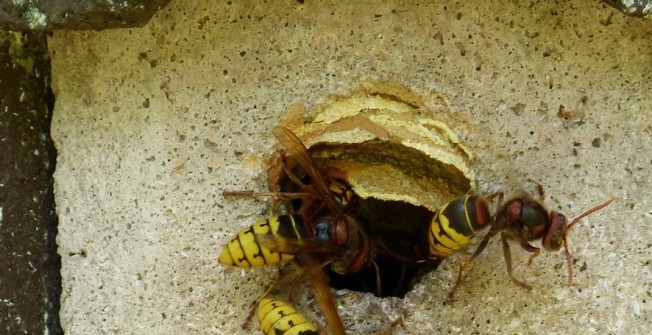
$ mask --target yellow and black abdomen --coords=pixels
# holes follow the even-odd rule
[[[491,216],[489,212],[489,206],[487,202],[484,198],[473,195],[468,195],[454,200],[442,206],[435,215],[431,223],[429,238],[430,252],[430,257],[447,257],[468,244],[471,238],[475,235],[476,231],[482,229],[490,222]]]
[[[259,304],[258,311],[258,319],[263,333],[267,335],[318,335],[318,329],[295,309],[282,301],[264,298]]]
[[[332,196],[335,200],[341,207],[344,212],[346,212],[350,210],[356,206],[358,201],[358,197],[350,186],[342,182],[332,179],[328,179],[326,182],[330,192]]]
[[[286,237],[296,240],[300,240],[309,236],[301,217],[296,215],[282,215],[258,221],[249,227],[242,229],[236,236],[230,240],[218,258],[219,263],[232,266],[241,267],[253,267],[273,264],[292,259],[293,255],[278,252],[260,244],[255,235],[264,235],[268,234]]]

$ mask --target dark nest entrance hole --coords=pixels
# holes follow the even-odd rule
[[[355,291],[371,293],[380,297],[393,296],[403,298],[424,275],[433,270],[439,265],[439,260],[428,260],[428,242],[429,226],[433,216],[432,212],[421,206],[417,206],[401,201],[388,201],[371,198],[365,199],[360,198],[351,213],[360,223],[364,232],[369,236],[372,247],[372,256],[373,264],[356,273],[340,274],[333,271],[327,265],[325,270],[330,280],[331,287],[338,289],[347,289]],[[298,188],[295,184],[285,178],[280,182],[281,190],[285,192],[296,192]],[[292,200],[291,206],[295,211],[300,208],[304,199]],[[310,186],[310,179],[304,176],[300,180]]]
[[[363,292],[369,292],[381,297],[393,296],[403,298],[423,276],[437,267],[439,261],[428,260],[428,242],[429,224],[434,214],[423,207],[410,204],[400,201],[384,201],[371,198],[360,200],[355,213],[362,223],[372,242],[373,261],[376,266],[371,265],[358,273],[342,275],[327,269],[331,282],[331,286],[337,289],[347,289]],[[377,277],[379,277],[380,292],[377,287]]]

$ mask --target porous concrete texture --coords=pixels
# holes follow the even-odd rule
[[[575,258],[575,285],[568,287],[563,252],[544,253],[528,268],[526,252],[512,246],[517,275],[535,286],[530,293],[514,285],[506,274],[500,243],[495,238],[471,268],[453,304],[443,304],[461,257],[452,257],[431,273],[403,300],[339,292],[340,311],[349,334],[375,334],[397,318],[403,318],[393,334],[558,334],[562,333],[643,334],[650,330],[651,308],[652,172],[652,43],[650,22],[627,17],[598,1],[534,2],[471,1],[454,3],[405,1],[400,4],[375,2],[251,1],[200,2],[177,0],[160,12],[144,28],[97,32],[56,32],[50,40],[56,104],[52,132],[59,152],[55,184],[63,283],[61,321],[66,334],[250,334],[240,326],[251,304],[276,275],[276,268],[231,269],[218,266],[215,260],[229,236],[270,212],[269,202],[252,199],[223,199],[222,190],[265,190],[265,163],[275,143],[270,131],[288,106],[303,102],[309,109],[329,94],[343,92],[365,80],[397,82],[422,95],[439,91],[466,122],[451,126],[476,154],[475,167],[480,192],[534,190],[539,182],[545,188],[547,205],[572,217],[614,196],[617,202],[591,216],[571,231],[569,247]]]

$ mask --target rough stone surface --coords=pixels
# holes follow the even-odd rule
[[[50,87],[50,67],[45,34],[23,34],[0,32],[0,334],[62,334],[58,314],[61,279],[59,274],[60,260],[56,252],[55,238],[57,221],[54,210],[53,177],[55,153],[50,134],[50,125],[53,99]]]
[[[647,21],[616,14],[606,23],[613,10],[598,1],[532,2],[525,6],[499,1],[470,1],[444,5],[421,1],[377,4],[342,2],[202,2],[178,0],[160,12],[144,28],[97,32],[55,32],[50,40],[53,60],[53,82],[57,99],[52,131],[59,152],[56,176],[56,200],[60,220],[63,290],[61,318],[65,333],[252,334],[240,326],[251,304],[277,274],[275,267],[244,270],[219,267],[215,260],[230,235],[271,212],[268,202],[251,199],[223,199],[222,190],[265,190],[265,163],[275,143],[270,132],[285,107],[304,102],[308,110],[328,94],[346,91],[363,80],[394,81],[422,94],[440,92],[467,122],[453,128],[474,152],[479,192],[534,190],[539,182],[545,188],[547,205],[572,217],[613,196],[618,201],[573,228],[569,247],[575,258],[575,285],[567,287],[564,252],[545,253],[528,267],[526,252],[513,247],[515,274],[535,286],[531,293],[512,285],[505,271],[500,243],[495,239],[472,266],[453,304],[442,303],[453,281],[460,256],[447,259],[404,299],[382,299],[341,291],[337,295],[343,320],[350,334],[375,334],[398,316],[404,319],[393,334],[552,334],[556,333],[643,334],[650,329],[651,254],[652,118],[652,46]],[[308,316],[316,315],[309,309],[301,309]]]
[[[0,0],[0,28],[10,30],[20,31],[65,29],[84,30],[88,29],[99,30],[114,28],[135,27],[144,25],[152,16],[158,10],[167,4],[171,0],[136,0],[116,1],[94,0],[54,0],[32,1]]]

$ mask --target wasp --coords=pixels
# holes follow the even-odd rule
[[[275,298],[270,298],[271,295],[280,288],[285,288],[295,286],[290,284],[290,282],[297,282],[302,274],[296,271],[281,275],[262,296],[257,305],[257,316],[262,332],[267,335],[315,335],[319,334],[318,328],[303,315],[292,306],[285,301]],[[303,264],[303,274],[311,276],[311,281],[313,288],[313,293],[317,301],[332,303],[334,308],[334,301],[327,286],[327,278],[314,258],[298,255],[297,258],[307,257],[302,260]]]
[[[556,251],[564,247],[568,269],[568,284],[572,284],[573,271],[572,266],[572,258],[568,246],[568,232],[582,219],[596,211],[605,207],[614,202],[613,198],[586,211],[568,223],[567,217],[556,211],[548,212],[541,202],[535,200],[524,192],[503,203],[504,193],[496,192],[486,198],[468,195],[457,199],[443,206],[436,214],[431,224],[430,247],[431,257],[446,257],[465,246],[478,230],[490,225],[490,229],[472,255],[460,265],[458,277],[448,297],[450,301],[460,285],[463,272],[477,256],[481,254],[492,237],[500,233],[508,275],[515,284],[527,290],[531,290],[532,286],[514,277],[509,241],[516,240],[524,250],[534,253],[529,259],[528,266],[540,253],[541,249],[530,245],[531,241],[542,240],[542,247],[548,251]],[[489,213],[489,200],[498,197],[498,208],[493,218]],[[539,185],[539,191],[543,199],[543,188]]]
[[[285,199],[305,198],[297,214],[281,215],[260,220],[250,226],[243,229],[229,241],[217,260],[222,264],[239,267],[253,267],[276,264],[294,258],[293,253],[279,253],[278,250],[268,248],[257,241],[257,237],[268,235],[281,236],[298,241],[315,238],[320,241],[330,242],[336,245],[342,245],[346,243],[347,233],[347,227],[340,222],[332,225],[331,216],[316,217],[322,210],[323,204],[318,204],[311,193],[302,192],[296,193],[280,193],[276,192],[264,193],[242,192],[224,192],[224,196],[278,196]],[[351,208],[358,198],[349,186],[336,180],[327,180],[327,186],[333,194],[332,196],[342,208]],[[302,185],[305,190],[310,187]]]
[[[231,239],[217,260],[222,264],[240,267],[248,267],[275,264],[293,258],[307,275],[318,305],[333,332],[338,335],[344,334],[344,329],[336,309],[336,305],[328,284],[328,280],[322,269],[326,264],[336,273],[354,273],[366,267],[371,261],[372,256],[369,238],[355,217],[346,213],[355,205],[355,196],[350,187],[336,180],[325,179],[308,151],[299,138],[287,128],[275,127],[272,133],[310,179],[308,184],[303,183],[288,167],[284,157],[283,166],[287,175],[299,187],[300,193],[269,193],[225,192],[225,195],[270,195],[290,199],[303,199],[297,214],[283,215],[258,221],[251,226],[244,229]]]
[[[318,331],[316,327],[294,308],[283,301],[265,298],[260,301],[257,314],[261,329],[265,335],[318,335]]]
[[[488,201],[484,198],[476,195],[466,195],[466,196],[458,198],[440,207],[434,216],[430,225],[429,244],[431,257],[445,258],[464,247],[468,244],[477,231],[489,226],[491,222],[492,218],[490,213]]]
[[[279,252],[275,248],[269,249],[257,241],[257,237],[268,235],[279,236],[293,240],[294,244],[301,243],[308,245],[313,243],[306,240],[316,240],[338,246],[357,244],[349,241],[349,225],[358,227],[343,213],[351,211],[357,202],[357,196],[350,187],[342,181],[323,178],[319,170],[304,145],[288,128],[277,127],[272,131],[281,144],[292,154],[291,158],[295,158],[311,179],[310,184],[306,185],[287,168],[286,156],[282,156],[283,167],[287,175],[299,188],[300,192],[291,193],[285,192],[256,193],[250,192],[223,192],[224,196],[267,196],[278,197],[288,200],[298,199],[303,200],[296,214],[282,215],[260,220],[249,227],[243,229],[228,242],[217,260],[222,264],[239,267],[252,267],[276,264],[294,258],[294,252],[287,253]]]
[[[296,283],[302,274],[297,272],[290,272],[280,276],[261,297],[257,305],[257,316],[262,332],[267,335],[317,335],[325,332],[321,324],[312,322],[289,303],[285,300],[270,296],[275,295],[275,291],[282,287],[286,289],[288,285],[296,287],[296,285],[290,285],[290,283]],[[320,283],[318,287],[322,289],[313,292],[317,301],[329,299],[330,291],[323,288],[327,288],[327,279],[319,264],[315,262],[311,262],[304,269],[303,274],[307,274],[313,276],[311,282],[313,286],[315,282]],[[376,335],[389,334],[393,329],[402,324],[403,319],[399,317],[395,320],[385,329]],[[291,292],[288,299],[293,300]]]
[[[466,196],[458,198],[440,207],[435,214],[431,222],[429,232],[429,260],[436,260],[448,257],[455,252],[465,247],[475,235],[477,231],[481,230],[489,226],[493,223],[493,218],[491,214],[489,202],[487,198],[480,196],[467,194]],[[461,282],[462,271],[470,264],[470,260],[460,265],[460,272],[456,281],[448,296],[448,301],[451,301]]]

